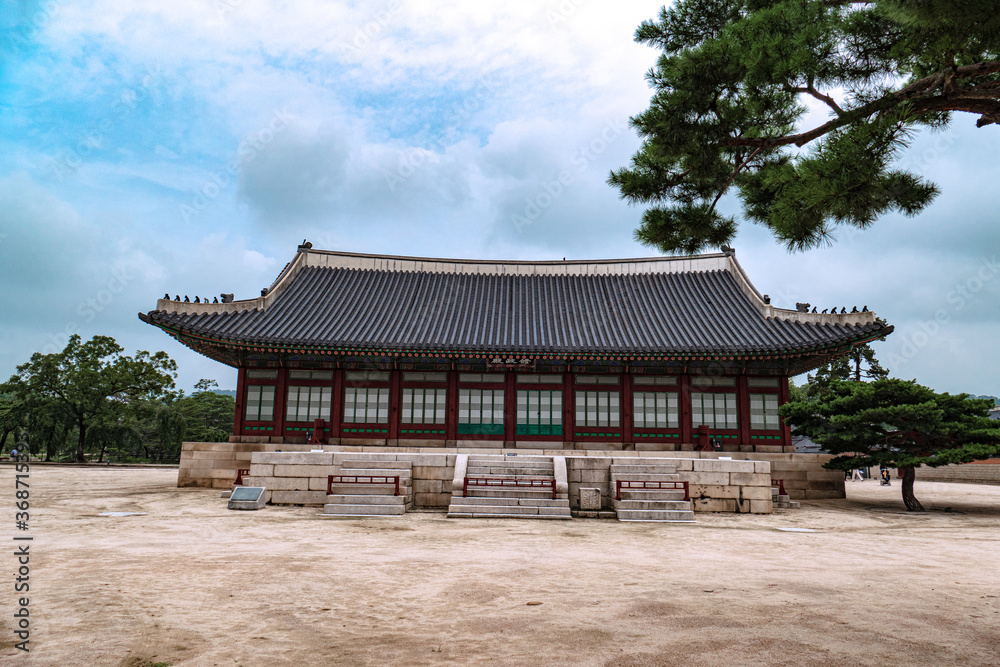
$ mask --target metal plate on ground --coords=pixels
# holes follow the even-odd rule
[[[265,487],[238,487],[232,492],[227,505],[228,509],[241,510],[258,510],[264,507],[266,501],[265,494]]]
[[[231,500],[244,501],[257,501],[260,496],[264,491],[264,487],[237,487],[232,493],[230,497]]]

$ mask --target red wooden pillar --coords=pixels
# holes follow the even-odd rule
[[[517,416],[516,391],[516,373],[508,370],[505,374],[504,423],[504,439],[505,443],[514,443],[516,440],[516,420]]]
[[[633,443],[633,395],[632,376],[628,373],[624,373],[622,377],[621,408],[622,424],[623,443]]]
[[[788,376],[783,376],[779,381],[779,398],[778,402],[779,406],[786,404],[790,399],[790,394]],[[790,428],[784,421],[784,419],[779,417],[779,421],[781,425],[782,437],[781,444],[785,447],[790,447],[792,444]]]
[[[446,401],[447,405],[446,416],[446,441],[454,443],[458,438],[457,430],[458,418],[458,372],[454,370],[449,370],[447,376],[448,380],[446,394]]]
[[[278,373],[277,384],[275,389],[274,410],[274,422],[275,424],[274,435],[281,438],[280,442],[284,442],[287,395],[287,377],[288,373],[286,368],[279,368]]]
[[[337,368],[334,372],[334,377],[331,402],[330,429],[330,438],[339,438],[341,435],[341,424],[343,416],[343,406],[344,402],[343,393],[343,370]]]
[[[400,425],[401,384],[401,372],[398,370],[390,370],[389,422],[388,427],[388,440],[397,440],[399,436]]]
[[[564,375],[563,406],[563,424],[564,442],[575,442],[575,388],[573,384],[573,373],[567,371]]]
[[[743,445],[751,445],[750,428],[751,424],[749,395],[748,386],[748,381],[745,375],[737,376],[737,399],[738,427],[739,431],[738,444]]]
[[[685,374],[680,376],[679,381],[679,412],[681,436],[681,443],[693,443],[692,432],[691,384],[690,381],[690,375]]]
[[[243,425],[245,414],[246,388],[246,380],[247,372],[246,368],[240,367],[238,370],[238,376],[235,406],[234,424],[233,435],[243,435]]]

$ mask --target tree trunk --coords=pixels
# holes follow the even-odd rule
[[[79,433],[78,436],[78,442],[76,460],[81,463],[85,462],[85,457],[84,452],[86,433],[86,426],[83,418],[81,417],[78,422]]]
[[[908,511],[919,512],[925,511],[919,501],[915,497],[913,491],[913,486],[915,479],[915,467],[903,468],[902,493],[903,501]]]
[[[0,439],[0,452],[2,452],[4,448],[7,439],[10,432],[10,430],[4,430],[2,436]]]

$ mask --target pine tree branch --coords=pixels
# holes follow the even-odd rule
[[[821,93],[815,89],[811,82],[805,87],[786,87],[791,92],[808,94],[826,104],[840,116],[844,114],[843,110],[835,101],[832,97]]]
[[[948,81],[978,77],[1000,72],[1000,60],[952,68],[924,77],[893,93],[887,94],[881,98],[842,113],[836,118],[805,132],[781,137],[759,138],[733,137],[719,142],[724,146],[744,146],[771,149],[793,144],[800,147],[834,130],[908,101],[914,113],[934,111],[962,111],[981,115],[976,127],[1000,122],[1000,91],[992,81],[982,87],[963,89],[955,87],[953,92],[946,91],[938,97],[925,97],[935,91],[944,87]],[[808,89],[790,88],[794,91],[812,94]]]
[[[736,169],[719,191],[708,210],[713,210],[718,202],[727,190],[729,186],[736,177],[750,162],[754,158],[764,149],[761,148],[756,148]]]

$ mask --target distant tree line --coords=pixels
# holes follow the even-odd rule
[[[205,378],[197,383],[191,396],[175,391],[176,363],[164,352],[139,351],[133,356],[123,355],[124,349],[111,337],[97,336],[86,342],[74,334],[63,351],[51,354],[35,353],[27,363],[18,366],[16,374],[0,386],[0,451],[5,453],[16,447],[48,461],[99,461],[176,463],[183,441],[225,441],[232,432],[235,398],[211,391],[218,383]]]

